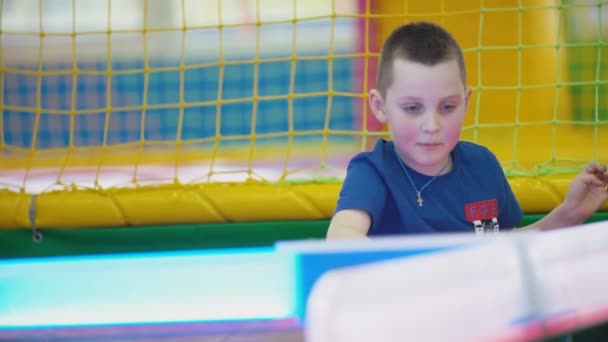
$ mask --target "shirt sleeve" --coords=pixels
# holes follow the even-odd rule
[[[355,209],[362,210],[368,213],[372,219],[372,223],[379,222],[385,205],[387,191],[385,183],[377,169],[373,166],[369,160],[360,157],[356,157],[349,163],[346,176],[341,189],[335,212],[347,209]]]
[[[492,153],[492,156],[497,166],[498,175],[497,176],[498,184],[500,184],[500,189],[501,191],[499,199],[499,221],[501,230],[510,230],[515,228],[520,224],[523,217],[523,212],[514,194],[506,176],[497,158]]]

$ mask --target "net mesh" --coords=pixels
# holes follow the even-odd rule
[[[410,20],[431,20],[446,26],[463,46],[473,96],[461,138],[486,145],[496,153],[527,211],[545,211],[558,201],[563,181],[589,161],[607,161],[608,104],[603,100],[608,76],[606,49],[608,2],[585,0],[503,0],[429,1],[311,0],[303,1],[263,0],[197,1],[125,0],[5,0],[1,3],[0,82],[0,204],[10,218],[0,226],[29,225],[26,210],[33,204],[31,195],[36,195],[39,216],[47,207],[48,225],[119,225],[141,222],[131,212],[146,213],[167,201],[166,192],[154,193],[154,189],[168,189],[174,193],[194,191],[192,202],[217,210],[213,220],[282,218],[295,207],[287,205],[276,208],[271,198],[279,192],[293,204],[306,207],[305,213],[289,213],[288,218],[322,218],[330,216],[348,160],[386,132],[370,115],[365,94],[373,87],[379,47],[392,28]],[[82,203],[82,196],[112,197],[110,206],[122,218],[108,223],[92,210],[85,219],[63,218],[65,203]],[[228,214],[253,196],[259,200],[252,210],[264,210],[265,216]],[[523,189],[544,176],[542,191],[528,194]],[[240,195],[225,195],[225,182]],[[192,220],[205,220],[209,217],[185,214]],[[294,184],[312,185],[307,190],[295,189]],[[103,208],[93,199],[89,206]],[[159,219],[150,214],[146,223]],[[329,185],[320,190],[314,186]]]

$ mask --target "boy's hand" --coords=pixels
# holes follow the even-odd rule
[[[563,203],[564,209],[568,212],[568,216],[579,222],[584,222],[590,216],[596,212],[608,199],[608,174],[606,165],[591,163],[584,168],[574,179],[570,185],[565,199]]]

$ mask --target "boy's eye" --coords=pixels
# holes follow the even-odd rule
[[[445,113],[449,113],[453,111],[456,107],[456,105],[452,104],[446,104],[441,106],[441,112]]]
[[[422,110],[422,105],[418,104],[410,104],[402,106],[402,110],[406,112],[407,113],[413,114],[417,114],[421,112]]]

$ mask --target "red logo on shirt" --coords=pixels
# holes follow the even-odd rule
[[[471,222],[485,220],[490,220],[498,217],[498,208],[497,201],[495,199],[491,200],[482,201],[471,203],[465,205],[465,214],[468,221]]]

